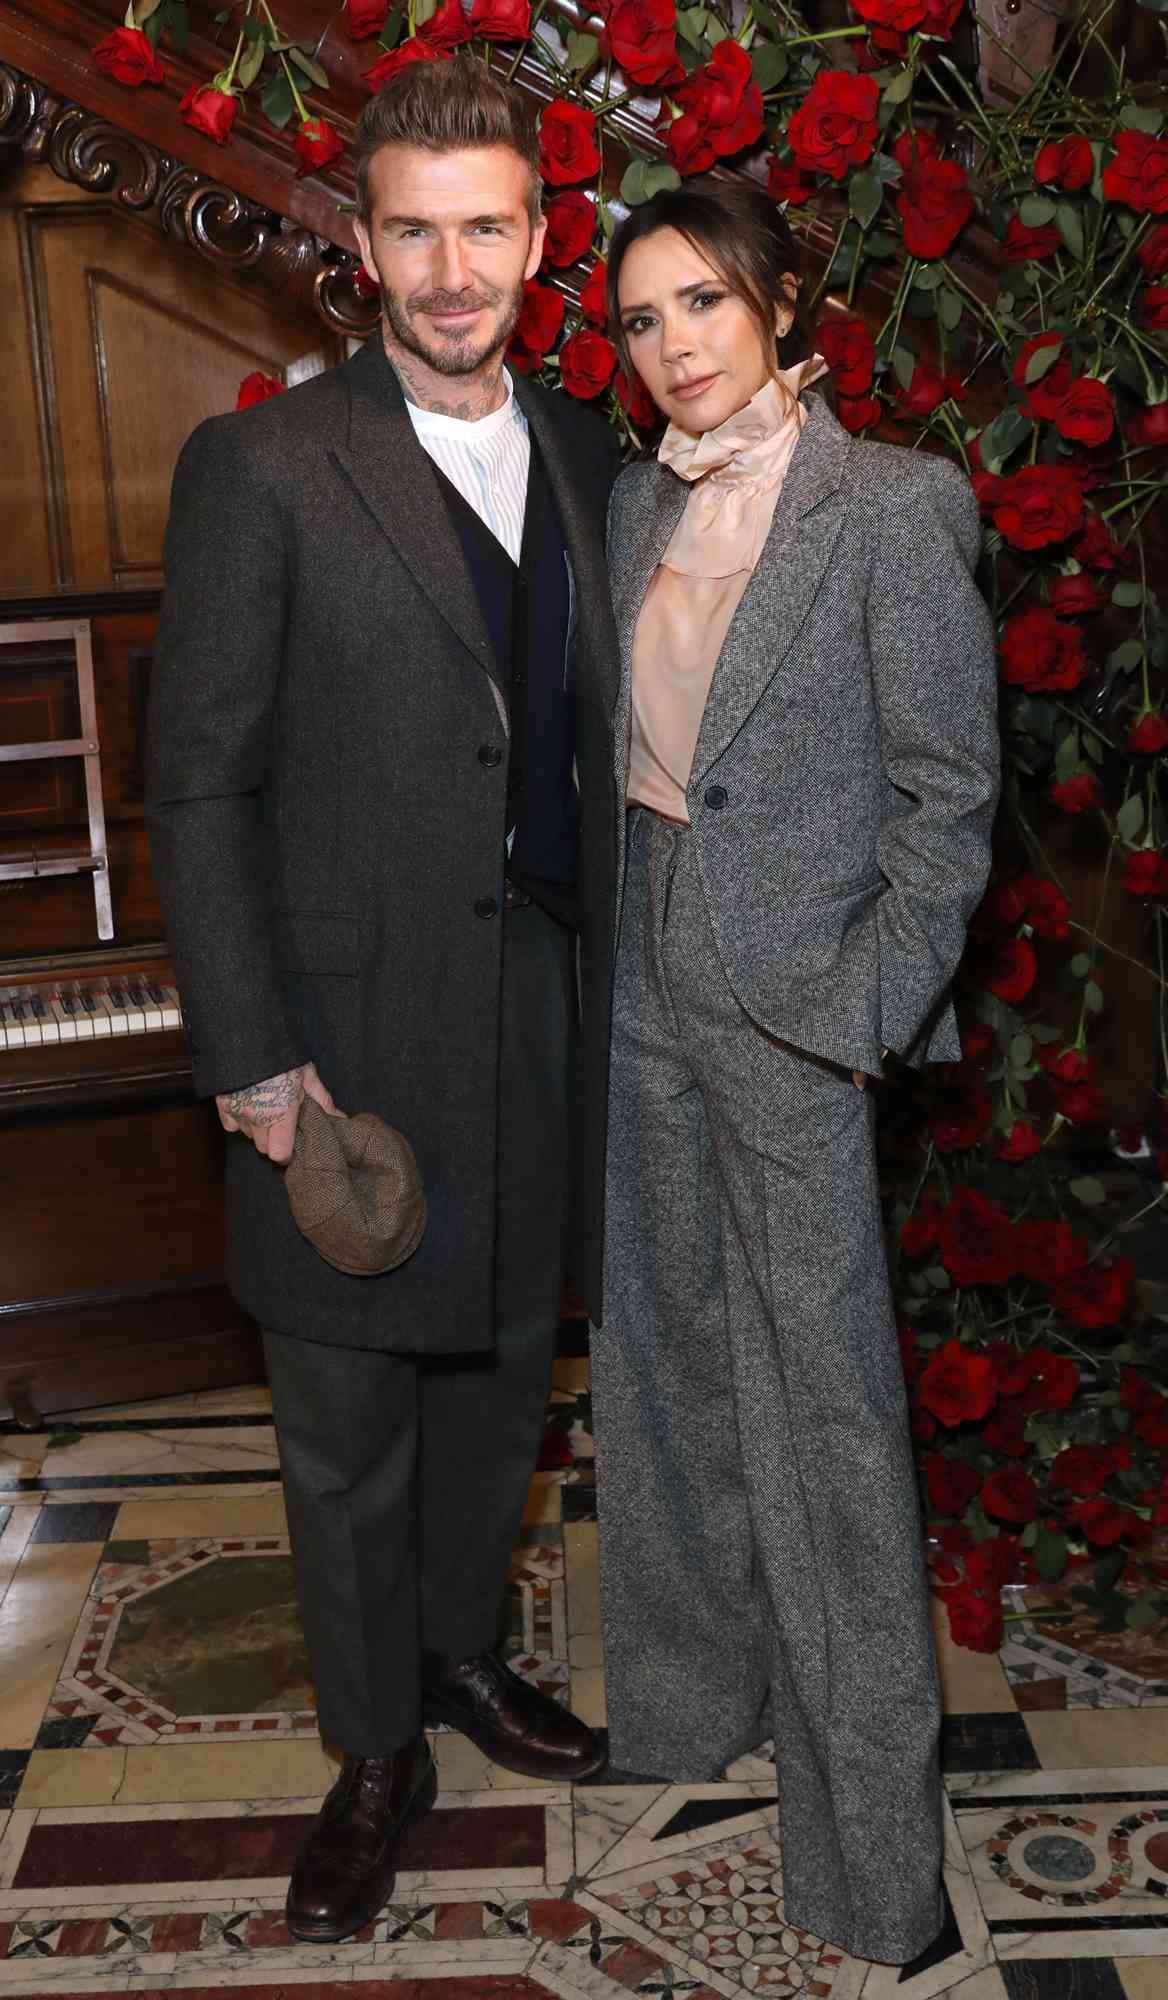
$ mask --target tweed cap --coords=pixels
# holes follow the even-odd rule
[[[302,1103],[294,1152],[284,1175],[293,1217],[303,1234],[329,1264],[350,1275],[373,1275],[392,1270],[413,1255],[424,1233],[427,1215],[425,1193],[413,1151],[404,1135],[370,1112],[343,1117],[330,1116],[314,1099],[306,1097]]]

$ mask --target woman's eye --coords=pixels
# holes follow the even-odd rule
[[[725,295],[718,291],[708,291],[696,295],[694,301],[695,307],[700,310],[708,310],[719,303]]]
[[[623,324],[626,335],[635,335],[643,332],[650,323],[648,316],[641,315],[630,319]]]

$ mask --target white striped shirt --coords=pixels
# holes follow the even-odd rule
[[[419,442],[518,565],[522,544],[530,450],[527,420],[515,399],[512,379],[505,369],[506,400],[498,409],[477,420],[469,421],[426,410],[407,399],[406,407]]]

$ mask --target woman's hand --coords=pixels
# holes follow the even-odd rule
[[[854,1085],[859,1090],[866,1088],[869,1083],[880,1079],[871,1077],[868,1073],[854,1069],[851,1074]],[[886,1047],[881,1050],[882,1059],[886,1059],[890,1053]]]

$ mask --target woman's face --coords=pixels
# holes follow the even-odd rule
[[[707,256],[672,227],[663,227],[633,244],[622,261],[619,283],[620,317],[632,361],[658,407],[671,422],[694,435],[710,430],[744,407],[771,376],[774,366],[774,342],[764,342],[757,319]],[[790,304],[776,308],[775,332],[782,334],[792,321]],[[792,300],[797,280],[787,275]]]

